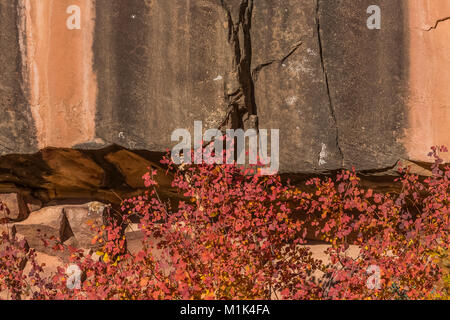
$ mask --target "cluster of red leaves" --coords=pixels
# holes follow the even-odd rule
[[[399,169],[401,176],[397,180],[403,186],[399,193],[392,192],[387,194],[375,193],[371,190],[365,190],[359,187],[359,179],[354,171],[345,171],[338,175],[336,181],[314,179],[309,183],[315,185],[316,191],[313,196],[309,195],[301,207],[312,217],[312,223],[319,227],[316,233],[333,245],[328,251],[332,262],[328,267],[328,274],[332,274],[332,282],[325,287],[323,293],[327,298],[340,299],[417,299],[429,297],[436,292],[435,284],[441,278],[441,272],[432,254],[439,250],[448,250],[449,243],[450,183],[450,169],[448,165],[441,169],[442,160],[439,156],[439,152],[447,152],[446,147],[433,147],[429,156],[434,158],[435,162],[432,168],[432,175],[421,182],[418,176],[410,173],[409,168]],[[367,284],[368,277],[367,272],[373,265],[381,271],[380,290],[371,290]],[[345,254],[350,245],[357,245],[359,252],[358,257],[352,258]]]
[[[175,168],[169,159],[165,159],[165,164],[176,172],[173,184],[185,198],[174,208],[158,196],[154,170],[144,176],[148,191],[145,195],[125,201],[122,208],[124,215],[119,223],[112,220],[105,226],[95,228],[97,235],[92,241],[101,248],[91,256],[71,248],[71,257],[83,273],[81,288],[68,289],[66,270],[60,268],[58,274],[46,279],[40,276],[42,269],[35,262],[30,274],[24,274],[19,265],[23,252],[32,262],[34,253],[30,250],[9,247],[10,237],[4,234],[0,252],[0,287],[13,292],[13,298],[30,297],[36,299],[423,299],[438,294],[436,284],[443,275],[432,254],[439,249],[448,250],[450,201],[449,194],[450,168],[442,164],[439,153],[447,150],[442,147],[435,147],[430,155],[435,158],[431,176],[423,180],[403,168],[398,181],[402,187],[400,192],[383,194],[362,188],[355,171],[344,170],[334,179],[313,179],[308,182],[313,192],[300,191],[281,180],[280,176],[259,176],[257,170],[230,165],[207,164]],[[123,227],[136,217],[140,220],[139,228],[145,235],[140,252],[132,254],[127,250]],[[329,244],[326,261],[315,259],[305,241],[311,233]],[[368,271],[379,270],[379,281],[376,286],[371,286],[372,275]],[[357,248],[357,256],[349,254],[349,247]],[[23,286],[26,281],[32,285]]]

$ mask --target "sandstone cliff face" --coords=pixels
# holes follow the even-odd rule
[[[7,1],[0,3],[0,65],[1,69],[0,82],[0,104],[2,116],[0,122],[0,154],[33,152],[37,150],[37,146],[35,121],[32,115],[28,97],[26,85],[27,80],[23,78],[23,57],[25,53],[21,51],[23,40],[20,34],[20,30],[21,19],[18,15],[18,1]]]
[[[18,31],[21,38],[21,44],[22,68],[24,83],[27,93],[29,108],[34,120],[35,138],[35,144],[41,149],[48,146],[57,147],[68,147],[94,139],[95,133],[93,123],[95,116],[95,109],[97,85],[93,69],[92,45],[95,13],[92,1],[88,0],[74,2],[68,1],[48,1],[18,0],[17,5],[17,12],[20,23]],[[78,5],[81,11],[80,22],[82,29],[78,30],[69,30],[66,25],[66,21],[70,15],[65,12],[73,4]]]
[[[450,65],[450,44],[447,40],[450,29],[450,2],[445,0],[429,1],[410,0],[408,29],[409,29],[410,74],[409,79],[410,90],[407,110],[409,117],[409,122],[403,142],[406,146],[410,158],[415,159],[426,160],[425,155],[429,145],[439,141],[449,146],[450,134],[448,127],[450,121],[450,92],[447,87],[450,80],[450,72],[448,72]]]
[[[108,189],[133,191],[131,177],[121,171],[127,164],[108,159],[114,144],[130,150],[164,151],[174,145],[170,140],[172,131],[178,128],[192,129],[194,121],[203,121],[204,128],[249,128],[280,129],[280,149],[281,171],[292,173],[316,173],[354,166],[359,170],[382,171],[394,166],[398,160],[427,161],[426,154],[430,145],[450,143],[449,124],[450,110],[448,93],[450,58],[447,36],[450,26],[450,4],[445,0],[379,1],[271,0],[15,0],[0,2],[0,80],[2,116],[0,120],[0,176],[3,188],[34,188],[46,200],[55,198],[52,193],[71,195],[74,186],[86,194]],[[381,6],[381,30],[369,30],[366,25],[368,7],[373,4]],[[74,13],[66,10],[75,4],[80,10],[80,29],[67,27],[67,20]],[[75,179],[70,174],[72,169],[85,172]],[[142,161],[156,160],[147,153]],[[128,151],[132,158],[142,155]],[[49,146],[62,149],[43,150]]]

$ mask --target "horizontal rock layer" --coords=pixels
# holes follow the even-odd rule
[[[10,219],[15,220],[19,219],[38,209],[43,205],[77,204],[94,200],[119,205],[123,199],[142,194],[145,189],[143,176],[151,167],[158,172],[156,179],[161,188],[160,197],[177,199],[177,194],[171,188],[172,175],[159,165],[160,154],[143,151],[130,151],[118,146],[111,146],[100,150],[80,150],[57,148],[47,148],[35,154],[7,155],[0,158],[0,201],[4,202],[10,210]]]

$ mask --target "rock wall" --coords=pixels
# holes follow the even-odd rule
[[[0,118],[0,175],[2,189],[32,189],[44,201],[75,194],[96,195],[118,190],[124,194],[136,191],[129,175],[120,170],[130,167],[127,157],[112,162],[107,158],[111,150],[129,152],[131,158],[141,157],[143,162],[156,163],[155,152],[162,152],[175,145],[170,139],[173,129],[186,128],[192,131],[194,120],[203,121],[204,128],[249,128],[280,129],[281,171],[289,173],[316,173],[354,166],[359,170],[377,172],[389,170],[401,159],[423,163],[430,145],[450,145],[449,119],[450,48],[446,36],[450,27],[450,3],[446,0],[421,0],[401,1],[379,0],[116,0],[13,0],[0,2],[0,102],[2,114]],[[369,30],[367,8],[374,3],[381,8],[381,30]],[[80,10],[79,28],[74,27],[74,6]]]
[[[122,199],[142,194],[145,188],[141,176],[151,167],[159,171],[160,197],[176,201],[179,196],[171,187],[171,176],[157,163],[165,149],[172,148],[171,133],[178,128],[193,130],[194,121],[203,121],[203,128],[280,129],[280,170],[300,185],[308,177],[354,166],[359,170],[363,185],[385,191],[395,189],[395,169],[400,159],[420,175],[430,175],[426,154],[431,145],[450,145],[450,43],[447,36],[450,32],[450,0],[415,0],[403,1],[379,0],[0,0],[0,201],[9,207],[9,214],[0,213],[0,230],[26,239],[29,246],[37,250],[37,259],[46,263],[46,273],[68,261],[68,256],[62,253],[58,257],[42,243],[41,237],[53,236],[63,244],[94,252],[88,221],[102,222],[106,213],[118,211]],[[369,5],[378,5],[381,10],[381,28],[372,30],[367,27]],[[129,226],[125,232],[128,250],[138,251],[142,234]]]
[[[35,119],[33,118],[28,98],[27,79],[27,75],[22,72],[26,55],[24,47],[24,40],[21,33],[21,27],[22,19],[18,14],[19,7],[18,1],[4,1],[0,3],[0,66],[1,70],[0,79],[0,108],[1,112],[0,123],[0,154],[35,152],[38,148],[36,134]]]
[[[427,1],[414,0],[409,2],[409,14],[410,18],[408,22],[410,63],[409,82],[410,90],[407,108],[409,122],[403,142],[408,150],[408,158],[425,160],[424,155],[430,146],[437,142],[442,144],[449,145],[450,136],[449,129],[450,111],[449,104],[450,93],[448,89],[448,84],[450,80],[450,73],[448,72],[450,65],[450,43],[446,40],[450,31],[450,2],[445,0]]]

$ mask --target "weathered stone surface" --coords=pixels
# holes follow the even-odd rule
[[[142,250],[143,249],[142,242],[142,241],[145,237],[144,233],[141,231],[138,224],[129,224],[126,229],[125,232],[126,243],[127,249],[131,254],[135,254]]]
[[[100,166],[80,152],[75,150],[62,150],[58,149],[53,152],[50,150],[43,150],[42,155],[43,159],[47,165],[51,168],[51,174],[46,177],[46,180],[53,185],[59,185],[60,189],[69,188],[81,188],[90,189],[97,185],[100,185],[104,179],[104,172]],[[65,178],[63,183],[61,183],[63,176]]]
[[[407,86],[407,42],[406,27],[403,23],[405,11],[404,2],[380,1],[384,27],[380,30],[369,30],[366,25],[366,10],[372,3],[368,1],[305,1],[302,6],[295,6],[296,1],[262,1],[255,4],[255,56],[262,56],[256,64],[257,75],[256,90],[261,127],[279,127],[282,133],[281,147],[283,168],[289,171],[302,171],[321,170],[354,166],[361,170],[391,167],[405,152],[399,140],[404,134],[402,130],[405,126],[405,97]],[[270,29],[266,23],[267,19],[271,20]]]
[[[0,79],[0,109],[1,113],[0,122],[0,155],[12,153],[24,153],[37,151],[37,140],[35,134],[35,122],[32,116],[27,97],[26,79],[24,79],[23,68],[23,60],[26,55],[26,51],[24,51],[24,37],[18,27],[20,24],[20,17],[18,14],[18,8],[19,0],[13,0],[0,2],[0,66],[1,70]]]
[[[101,0],[96,2],[96,19],[94,49],[94,67],[97,73],[99,92],[97,104],[96,125],[97,136],[106,141],[115,143],[131,149],[146,149],[154,151],[164,151],[172,144],[170,140],[172,131],[178,128],[192,128],[195,120],[201,120],[210,127],[216,127],[225,116],[224,95],[224,80],[234,75],[229,75],[232,56],[227,43],[228,32],[227,17],[217,1],[204,0],[182,1]]]
[[[105,156],[105,159],[114,165],[120,172],[129,186],[133,188],[144,188],[144,182],[143,177],[145,173],[149,172],[150,168],[157,169],[157,175],[155,178],[160,186],[166,188],[171,187],[171,174],[166,175],[164,170],[158,165],[150,161],[135,153],[125,150],[120,150],[109,154]]]
[[[147,171],[147,167],[151,167],[159,171],[156,179],[162,188],[160,195],[164,197],[171,193],[171,177],[166,175],[166,170],[159,165],[160,154],[155,154],[148,152],[132,152],[116,146],[111,146],[100,150],[82,150],[47,148],[38,153],[29,155],[10,155],[0,158],[0,192],[17,193],[23,193],[31,212],[37,209],[42,205],[55,200],[78,199],[85,203],[93,200],[104,201],[108,203],[120,204],[123,199],[143,193],[145,189],[142,181],[142,175]]]
[[[66,232],[67,224],[67,220],[63,211],[63,207],[59,206],[55,206],[53,207],[46,207],[38,211],[31,213],[29,217],[25,221],[14,224],[17,234],[25,238],[29,246],[41,252],[52,252],[51,248],[47,248],[42,239],[48,240],[52,238],[62,242],[69,238]]]
[[[409,159],[427,162],[430,159],[426,157],[430,145],[441,144],[450,145],[449,123],[450,119],[450,93],[448,86],[450,79],[450,75],[448,71],[450,67],[450,43],[447,38],[450,31],[450,2],[445,0],[428,1],[418,0],[408,1],[408,17],[409,42],[408,46],[409,52],[409,74],[410,92],[407,111],[409,116],[408,126],[405,137],[402,141],[406,147]]]
[[[426,151],[433,144],[450,144],[448,90],[450,61],[446,36],[450,6],[446,0],[379,1],[382,21],[380,30],[369,30],[366,25],[370,0],[351,1],[301,0],[151,0],[86,0],[36,1],[14,0],[0,5],[0,66],[3,72],[0,78],[0,105],[3,113],[0,119],[0,155],[0,177],[2,193],[33,188],[33,195],[45,202],[57,198],[95,198],[112,202],[114,197],[136,192],[141,182],[131,178],[132,167],[121,161],[143,162],[134,155],[124,156],[126,152],[110,155],[111,163],[104,156],[113,150],[112,142],[132,150],[163,151],[176,144],[170,140],[172,131],[177,128],[191,129],[195,120],[203,121],[205,129],[217,127],[280,129],[281,171],[310,174],[354,166],[359,170],[377,171],[392,168],[398,160],[428,161]],[[81,8],[81,30],[66,29],[67,7],[74,4]]]
[[[99,202],[90,202],[79,205],[58,205],[45,207],[38,211],[32,212],[26,220],[18,223],[6,225],[0,225],[4,230],[9,230],[9,234],[16,234],[21,238],[25,238],[29,246],[40,252],[61,257],[66,258],[68,252],[57,252],[52,248],[55,240],[65,245],[69,245],[81,249],[88,249],[93,248],[92,240],[96,233],[92,230],[91,226],[102,226],[104,222],[105,212],[110,205]],[[47,245],[41,240],[43,239],[50,241]]]
[[[2,213],[0,216],[0,219],[7,219],[12,221],[16,221],[25,219],[28,215],[30,211],[22,195],[17,193],[13,193],[11,194],[0,194],[0,201],[6,205],[9,210],[9,215],[6,215],[6,213]]]
[[[71,241],[72,245],[79,248],[88,248],[92,246],[92,240],[96,233],[92,230],[92,226],[102,226],[104,222],[103,220],[105,211],[108,205],[98,202],[92,202],[84,205],[74,206],[65,206],[63,210],[68,222],[68,225],[75,241]]]
[[[55,147],[71,147],[77,144],[90,142],[98,143],[94,136],[95,132],[94,120],[95,114],[95,102],[97,95],[97,85],[92,65],[93,61],[92,43],[95,18],[95,1],[87,0],[65,0],[57,1],[47,0],[35,1],[17,0],[18,6],[19,31],[23,36],[22,53],[22,68],[27,71],[22,75],[26,84],[28,102],[33,116],[37,147],[41,149],[48,146]],[[69,30],[66,26],[66,22],[69,16],[66,9],[76,4],[80,9],[80,29]]]
[[[309,241],[308,243],[303,246],[306,247],[310,249],[312,254],[312,257],[321,261],[326,264],[331,263],[331,260],[329,255],[325,253],[327,249],[331,248],[331,245],[318,241]],[[351,245],[346,252],[347,255],[355,260],[358,256],[360,251],[358,247],[353,245]]]
[[[328,98],[326,78],[322,68],[321,51],[321,44],[318,39],[317,10],[315,1],[306,1],[299,6],[296,0],[282,1],[268,1],[255,1],[254,20],[252,28],[253,50],[254,54],[253,73],[256,91],[255,95],[258,112],[260,128],[280,130],[280,158],[283,171],[295,172],[333,169],[342,166],[341,152],[336,142],[337,131],[336,124]]]
[[[0,224],[0,234],[6,233],[7,234],[12,238],[13,237],[16,235],[16,229],[14,225],[12,224]]]
[[[367,16],[366,10],[374,2],[369,0],[353,1],[328,1],[320,0],[318,10],[323,51],[322,56],[330,93],[330,103],[335,115],[338,135],[337,140],[342,151],[344,167],[354,166],[359,169],[377,169],[393,166],[405,153],[404,147],[400,142],[407,124],[406,110],[408,87],[408,63],[407,4],[401,1],[378,1],[382,14],[382,25],[380,30],[369,30],[366,25]]]
[[[24,198],[27,207],[29,212],[32,212],[40,210],[43,206],[43,204],[41,200],[36,198],[31,195],[25,195]]]
[[[142,232],[137,223],[132,223],[127,226],[125,230],[126,247],[129,253],[133,255],[137,254],[144,249],[143,244],[145,237],[144,233]],[[163,251],[157,248],[159,240],[152,237],[150,237],[145,240],[147,246],[151,246],[151,251],[153,258],[157,260],[161,260],[163,256]],[[164,263],[163,263],[166,267],[166,271],[168,271],[172,268]]]
[[[41,252],[37,252],[36,255],[36,262],[41,265],[43,265],[43,271],[42,276],[45,277],[49,277],[57,273],[58,269],[58,267],[62,267],[66,266],[64,260],[59,257],[51,255],[46,254]],[[32,265],[28,262],[25,267],[23,271],[23,273],[28,275],[32,269]]]

